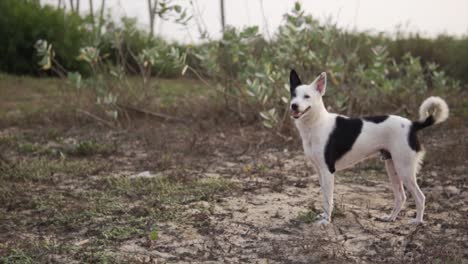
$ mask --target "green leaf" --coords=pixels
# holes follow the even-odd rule
[[[82,84],[82,77],[80,73],[78,72],[69,72],[67,78],[68,76],[68,80],[76,89],[80,89]]]
[[[301,9],[301,4],[298,2],[296,2],[295,5],[294,9],[295,7],[295,11],[300,11]]]
[[[154,230],[150,232],[149,236],[150,240],[154,241],[158,240],[158,237],[159,235],[157,230]]]

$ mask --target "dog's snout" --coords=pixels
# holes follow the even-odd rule
[[[293,111],[297,111],[298,109],[298,104],[294,103],[292,105],[291,103],[291,108]]]

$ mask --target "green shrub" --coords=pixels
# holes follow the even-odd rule
[[[468,36],[456,37],[445,35],[440,35],[435,38],[427,38],[423,37],[418,34],[410,34],[406,36],[400,34],[395,40],[388,40],[388,44],[390,56],[398,61],[401,61],[406,53],[410,53],[414,56],[419,57],[424,65],[431,62],[437,63],[448,75],[464,82],[468,83],[468,54]]]
[[[0,59],[0,71],[16,74],[22,74],[35,75],[39,73],[40,69],[37,64],[39,59],[34,50],[34,46],[38,40],[44,40],[51,44],[54,51],[55,59],[64,69],[74,72],[79,72],[84,76],[88,76],[92,73],[87,64],[76,59],[79,54],[81,48],[88,46],[98,48],[108,61],[116,65],[123,63],[124,70],[132,74],[139,74],[138,54],[147,49],[157,50],[161,56],[152,66],[152,71],[156,76],[175,77],[180,73],[180,69],[167,64],[167,57],[173,48],[182,48],[181,45],[167,43],[163,39],[154,37],[150,38],[147,32],[137,28],[137,20],[133,18],[121,17],[121,25],[117,25],[109,18],[105,19],[103,27],[107,29],[102,34],[92,31],[96,29],[92,25],[89,17],[81,17],[75,13],[70,13],[49,5],[39,5],[37,1],[27,0],[1,0],[0,5]]]
[[[144,51],[151,50],[160,54],[152,61],[151,68],[153,75],[171,78],[180,75],[180,67],[174,67],[173,62],[169,57],[172,49],[182,49],[182,46],[175,43],[170,43],[159,37],[149,37],[147,32],[137,28],[137,18],[122,17],[119,26],[110,20],[106,21],[106,27],[108,30],[99,38],[95,47],[99,48],[100,52],[108,57],[107,59],[116,65],[122,65],[127,73],[134,74],[140,74],[141,60],[139,56]]]
[[[234,29],[227,29],[220,43],[212,43],[195,51],[205,72],[215,79],[222,92],[238,100],[231,100],[230,108],[247,103],[250,107],[236,108],[245,117],[251,109],[258,109],[266,127],[280,129],[287,119],[289,95],[288,78],[290,69],[295,68],[300,72],[303,80],[312,81],[321,71],[326,71],[329,77],[328,88],[326,96],[332,98],[327,105],[337,112],[343,112],[349,115],[365,114],[365,110],[376,104],[389,108],[395,109],[404,102],[417,106],[420,100],[430,92],[437,92],[455,90],[459,88],[459,83],[450,78],[433,63],[422,63],[420,59],[406,52],[398,62],[392,58],[384,44],[389,41],[384,35],[372,36],[365,34],[355,34],[347,32],[330,23],[321,24],[302,10],[300,4],[296,3],[294,9],[285,15],[285,20],[271,41],[267,44],[258,33],[258,27],[247,28],[241,31]]]
[[[37,59],[34,48],[36,41],[40,39],[45,39],[54,44],[54,49],[56,52],[56,58],[68,69],[84,71],[85,67],[75,59],[79,49],[89,38],[89,33],[85,30],[83,19],[77,15],[65,13],[62,9],[57,9],[49,5],[41,6],[36,1],[24,0],[1,0],[0,5],[0,71],[16,74],[37,74],[39,70],[36,63]]]

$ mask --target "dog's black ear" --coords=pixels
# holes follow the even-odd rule
[[[295,91],[296,87],[302,84],[302,83],[297,73],[293,68],[290,73],[290,87],[291,97],[294,97],[295,93]]]

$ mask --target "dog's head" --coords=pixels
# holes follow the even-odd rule
[[[318,107],[322,107],[322,97],[325,93],[327,82],[327,77],[325,72],[323,72],[310,84],[302,84],[301,80],[294,69],[290,73],[290,84],[291,102],[290,106],[293,118],[298,119],[311,113],[316,111]]]

